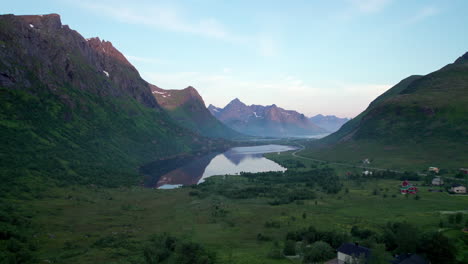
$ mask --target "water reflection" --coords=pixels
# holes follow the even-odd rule
[[[141,170],[146,176],[145,186],[155,188],[171,189],[183,185],[190,185],[202,182],[207,178],[214,175],[237,174],[243,172],[285,171],[285,168],[274,162],[263,157],[263,153],[280,152],[294,150],[294,147],[279,145],[262,145],[264,146],[244,147],[240,147],[232,148],[223,153],[215,153],[196,158],[191,157],[157,161],[143,166]]]

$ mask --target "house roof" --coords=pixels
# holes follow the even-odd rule
[[[339,252],[346,254],[346,255],[359,257],[360,255],[364,254],[366,258],[368,258],[370,254],[370,249],[365,247],[360,246],[353,243],[344,243],[336,250]]]
[[[416,254],[403,254],[396,257],[395,258],[391,263],[394,264],[428,264],[429,262],[422,257]]]

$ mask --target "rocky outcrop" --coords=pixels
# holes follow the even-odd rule
[[[38,80],[54,93],[60,94],[60,87],[67,85],[78,87],[82,90],[104,96],[124,97],[129,96],[152,108],[158,108],[157,102],[152,95],[148,83],[141,78],[138,72],[117,49],[113,47],[112,43],[95,38],[86,40],[77,32],[62,24],[59,15],[55,14],[48,15],[18,16],[8,15],[0,16],[0,70],[0,85],[11,86],[30,87],[32,84],[28,74],[33,71]]]

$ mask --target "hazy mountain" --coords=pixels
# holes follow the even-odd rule
[[[211,105],[208,108],[212,114],[222,122],[237,131],[248,135],[259,136],[270,136],[274,137],[295,136],[301,136],[318,134],[326,132],[326,130],[314,124],[302,114],[292,110],[285,110],[273,104],[268,106],[254,105],[248,106],[236,98],[223,108],[219,108]]]
[[[202,135],[210,137],[226,138],[230,139],[243,136],[239,133],[226,126],[210,114],[202,98],[199,94],[196,89],[190,86],[182,90],[165,90],[150,84],[152,93],[155,97],[160,106],[164,108],[169,114],[178,124]]]
[[[446,66],[439,70],[424,76],[411,76],[403,80],[373,101],[365,111],[342,126],[338,131],[319,141],[321,148],[311,148],[309,154],[313,156],[319,155],[323,158],[347,160],[357,160],[367,158],[386,160],[382,165],[393,165],[412,167],[433,164],[437,166],[441,164],[449,166],[464,166],[466,162],[466,155],[468,148],[468,52],[453,63]]]
[[[33,177],[42,176],[72,183],[96,183],[111,185],[134,182],[138,177],[136,168],[143,163],[159,158],[176,155],[182,152],[209,150],[216,141],[210,141],[175,124],[154,98],[149,84],[141,78],[138,72],[111,43],[97,38],[85,39],[77,32],[62,24],[59,15],[24,16],[4,15],[0,16],[0,132],[2,150],[0,162],[2,187],[7,186],[18,177]],[[22,186],[30,181],[22,181]]]
[[[340,118],[333,115],[329,115],[325,116],[320,114],[317,115],[309,118],[312,122],[318,126],[323,128],[330,132],[334,132],[338,130],[341,126],[350,120],[349,118]]]

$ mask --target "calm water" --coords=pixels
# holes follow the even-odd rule
[[[142,173],[146,175],[145,186],[154,188],[167,189],[177,188],[182,185],[189,185],[201,183],[208,177],[216,175],[237,174],[241,172],[285,171],[285,168],[274,162],[263,157],[264,153],[272,153],[288,151],[297,149],[295,147],[280,145],[261,145],[263,146],[241,147],[232,148],[223,153],[214,153],[196,158],[179,158],[171,160],[156,161],[142,167]]]

